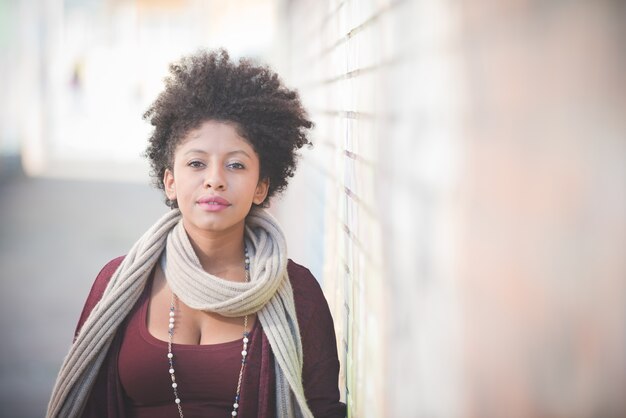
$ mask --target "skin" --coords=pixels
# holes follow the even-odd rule
[[[265,200],[269,187],[269,179],[260,179],[260,161],[251,144],[237,133],[236,126],[232,123],[209,120],[204,122],[198,129],[190,131],[176,148],[172,167],[164,173],[165,192],[169,199],[176,199],[182,215],[183,225],[204,270],[226,280],[245,281],[244,256],[244,235],[245,219],[253,204],[260,204]],[[180,344],[214,344],[240,339],[243,329],[243,318],[228,318],[215,313],[194,310],[179,300],[174,342]],[[154,280],[148,310],[148,331],[163,342],[168,340],[168,316],[172,294],[161,269],[158,265],[154,272]],[[224,209],[214,212],[200,203],[200,199],[218,195],[230,203]],[[248,330],[252,327],[257,317],[251,314],[248,319]]]

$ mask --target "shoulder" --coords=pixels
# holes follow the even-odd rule
[[[125,256],[121,256],[111,260],[105,264],[96,277],[90,291],[80,316],[76,329],[76,335],[91,312],[101,298],[111,278],[123,260]]]
[[[323,312],[328,311],[328,305],[326,299],[319,283],[309,269],[297,263],[290,259],[287,267],[288,273],[294,296],[294,301],[299,322],[306,327],[306,325],[310,318],[317,315],[321,311]]]
[[[101,297],[110,279],[126,256],[120,256],[111,260],[102,267],[95,280],[89,295],[98,295],[98,299]]]
[[[309,269],[289,259],[287,267],[289,277],[294,293],[294,298],[299,299],[320,299],[325,300],[322,290],[319,283],[310,271]]]
[[[125,257],[126,256],[121,256],[111,260],[105,264],[96,277],[89,294],[89,299],[94,298],[98,300],[101,298],[111,278]]]

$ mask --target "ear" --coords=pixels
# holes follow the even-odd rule
[[[269,178],[265,178],[260,180],[257,185],[253,199],[253,203],[259,205],[263,203],[267,196],[269,189]]]
[[[170,169],[166,169],[164,173],[163,181],[165,189],[165,194],[169,200],[176,200],[176,193],[174,177],[173,173]]]

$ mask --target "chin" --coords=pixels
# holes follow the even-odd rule
[[[206,232],[220,232],[228,230],[236,227],[240,224],[244,223],[243,218],[240,222],[230,220],[214,219],[206,219],[209,217],[205,217],[197,218],[199,217],[186,218],[183,216],[186,225],[190,225],[194,229]]]

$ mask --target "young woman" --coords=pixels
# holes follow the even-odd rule
[[[277,222],[263,209],[270,197],[283,190],[296,167],[296,151],[308,143],[307,132],[311,125],[295,91],[286,88],[273,71],[244,60],[233,62],[224,50],[216,52],[201,52],[171,65],[165,88],[144,116],[154,127],[147,151],[157,185],[164,190],[170,210],[138,240],[126,256],[113,260],[104,267],[96,279],[79,320],[75,340],[57,378],[48,409],[47,417],[272,417],[345,417],[345,405],[339,402],[338,381],[339,364],[331,315],[318,283],[307,269],[288,259],[284,237]]]

